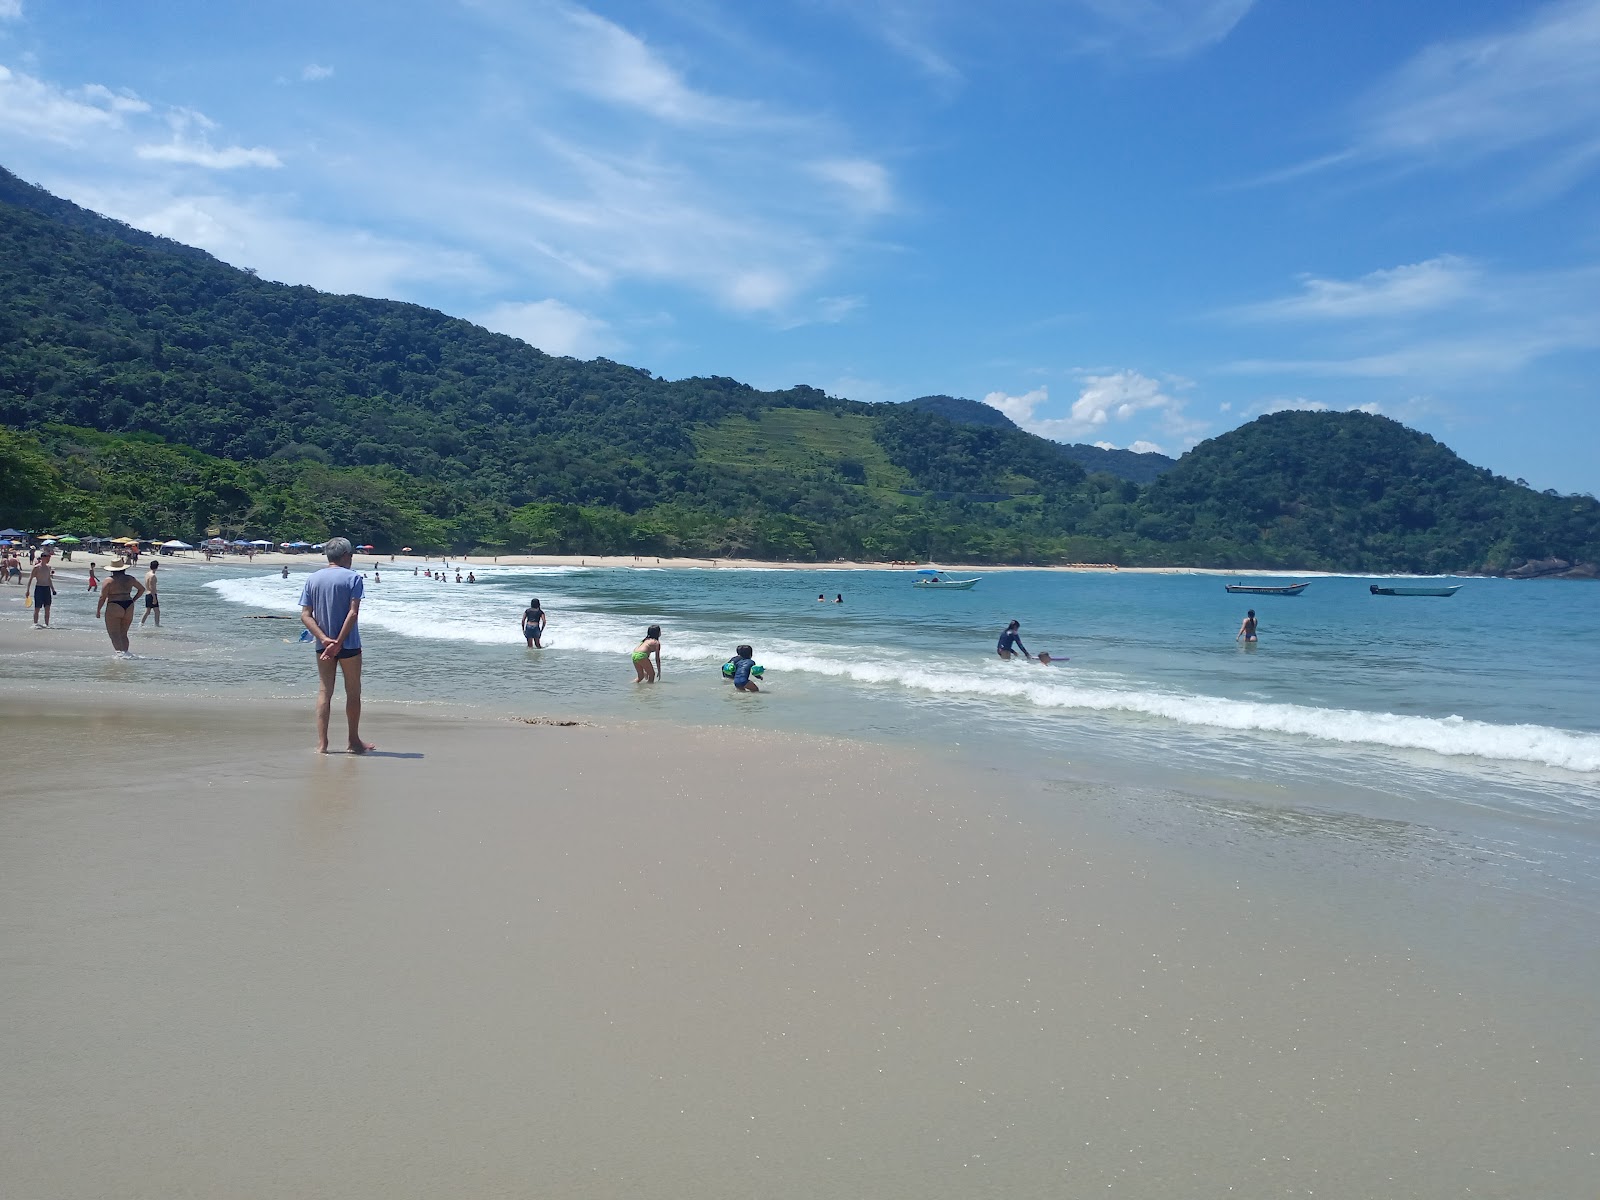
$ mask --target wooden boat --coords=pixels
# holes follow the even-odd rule
[[[1447,597],[1453,596],[1463,585],[1427,586],[1381,586],[1374,584],[1369,587],[1370,594],[1377,596],[1408,596]]]
[[[913,583],[913,587],[925,589],[970,590],[980,581],[978,577],[967,579],[954,579],[939,570],[924,569],[917,572],[918,577]]]
[[[1292,585],[1280,586],[1268,586],[1237,584],[1225,585],[1225,589],[1228,593],[1239,594],[1297,596],[1309,586],[1309,582]]]

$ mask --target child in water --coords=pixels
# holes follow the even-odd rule
[[[758,693],[760,688],[751,676],[755,665],[753,659],[753,648],[747,644],[741,644],[736,649],[736,656],[729,662],[733,669],[732,680],[735,690],[741,692]]]
[[[636,682],[656,682],[661,672],[661,647],[660,643],[661,629],[660,625],[652,625],[647,628],[645,637],[632,652],[632,661],[636,671]],[[654,664],[650,661],[653,654]]]

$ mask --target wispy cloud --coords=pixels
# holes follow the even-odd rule
[[[1600,348],[1600,267],[1590,266],[1536,272],[1506,272],[1454,256],[1441,256],[1421,263],[1374,271],[1354,280],[1306,278],[1299,293],[1229,311],[1234,318],[1279,323],[1295,320],[1303,327],[1301,353],[1239,359],[1225,368],[1235,374],[1274,374],[1461,381],[1516,372],[1543,358],[1568,351]]]
[[[511,294],[475,298],[476,306],[524,303],[529,293],[593,312],[601,293],[627,282],[681,289],[776,329],[842,320],[864,302],[859,295],[828,294],[821,286],[838,264],[869,249],[871,228],[896,205],[894,175],[831,116],[718,93],[670,50],[570,0],[462,0],[483,47],[475,74],[459,91],[409,93],[381,119],[341,116],[308,129],[300,146],[239,145],[199,115],[94,88],[74,91],[7,71],[0,78],[0,124],[25,137],[70,142],[81,151],[48,174],[59,182],[98,179],[101,191],[142,197],[114,214],[139,223],[130,213],[204,212],[218,220],[193,222],[206,248],[240,265],[291,264],[270,227],[307,229],[312,211],[355,213],[372,229],[405,230],[404,236],[373,235],[381,250],[357,256],[372,267],[365,287],[388,296],[382,285],[440,269],[447,278],[462,258],[496,264],[495,276],[518,281]],[[276,196],[185,182],[175,171],[281,168],[291,161],[293,182]],[[342,269],[301,275],[307,283],[356,275],[351,255],[338,255]],[[350,229],[329,220],[311,244],[337,243]],[[268,238],[261,254],[240,239],[253,230]],[[414,247],[414,272],[398,264],[401,246]]]
[[[467,7],[502,30],[522,40],[526,50],[546,77],[559,79],[565,87],[602,102],[637,111],[663,121],[686,124],[739,125],[762,123],[764,115],[760,105],[692,87],[680,69],[640,36],[585,7],[560,0],[535,0],[527,5],[503,0],[463,0]]]
[[[1518,186],[1548,192],[1563,190],[1600,165],[1600,0],[1562,0],[1536,9],[1513,26],[1491,34],[1436,43],[1424,49],[1365,95],[1350,112],[1351,138],[1343,149],[1266,176],[1257,182],[1278,182],[1336,167],[1379,164],[1413,167],[1459,167],[1516,153],[1527,160]]]
[[[262,147],[212,146],[207,135],[217,124],[193,109],[174,107],[160,111],[138,95],[93,83],[69,90],[23,73],[0,66],[0,131],[86,150],[102,158],[113,158],[130,150],[137,159],[218,169],[282,166],[275,152]],[[170,139],[164,142],[143,142],[153,124],[166,126]]]
[[[320,64],[312,63],[304,66],[299,74],[302,82],[317,82],[333,77],[336,71],[333,67]]]
[[[1223,40],[1249,11],[1256,0],[1023,0],[1003,6],[976,6],[957,0],[902,0],[864,5],[839,2],[835,6],[867,29],[885,45],[939,84],[962,83],[967,72],[960,63],[986,53],[996,58],[1013,54],[1017,41],[1026,38],[1028,54],[1053,51],[1059,54],[1103,56],[1114,60],[1187,58]]]
[[[0,20],[14,20],[21,19],[23,12],[22,0],[0,0]]]
[[[29,75],[0,66],[0,128],[23,136],[72,145],[80,143],[91,135],[122,127],[127,114],[148,111],[149,105],[136,97],[117,93],[96,84],[72,92]]]
[[[137,156],[145,160],[198,166],[210,169],[226,170],[243,167],[277,168],[283,166],[276,153],[264,148],[248,148],[236,146],[217,148],[202,140],[197,142],[174,140],[166,143],[140,145],[134,150]]]
[[[573,308],[554,298],[539,301],[502,303],[476,317],[476,321],[487,328],[518,338],[552,355],[586,358],[603,353],[613,353],[621,347],[608,322]]]
[[[1307,275],[1301,277],[1302,290],[1296,294],[1232,310],[1232,315],[1249,319],[1270,320],[1356,320],[1432,311],[1473,297],[1482,277],[1477,265],[1459,256],[1443,255],[1418,263],[1374,271],[1354,280],[1325,279]]]

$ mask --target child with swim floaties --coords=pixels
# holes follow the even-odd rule
[[[656,682],[661,670],[661,626],[652,624],[647,629],[645,637],[632,652],[632,661],[636,671],[636,682]],[[650,661],[653,655],[655,664]]]
[[[724,677],[730,679],[737,691],[756,693],[761,690],[754,679],[763,673],[763,668],[753,662],[753,648],[747,644],[742,644],[737,647],[735,656],[722,667]]]

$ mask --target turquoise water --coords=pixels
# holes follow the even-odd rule
[[[1318,577],[1301,597],[1229,596],[1219,576],[985,571],[972,592],[918,591],[902,571],[474,567],[478,584],[437,583],[400,568],[370,582],[362,616],[369,696],[402,701],[477,705],[495,711],[727,723],[845,734],[929,746],[1041,776],[1129,783],[1224,805],[1346,815],[1442,830],[1475,853],[1536,862],[1555,878],[1586,872],[1600,859],[1600,585],[1470,579],[1453,599],[1371,597],[1368,578]],[[138,661],[96,664],[91,675],[111,686],[142,684],[304,695],[311,679],[310,653],[292,621],[245,620],[246,615],[295,613],[300,576],[223,566],[176,572],[162,582],[169,628],[134,641]],[[637,687],[626,655],[652,621],[664,626],[664,681]],[[768,670],[762,696],[735,695],[717,668],[745,640]],[[1068,660],[1052,666],[998,660],[994,640],[1008,619],[1019,619],[1027,648]],[[550,614],[547,650],[526,650],[518,628],[521,609],[537,594]],[[9,660],[5,673],[25,678],[50,669],[46,651]],[[1247,607],[1260,617],[1260,643],[1241,647],[1234,636]]]

